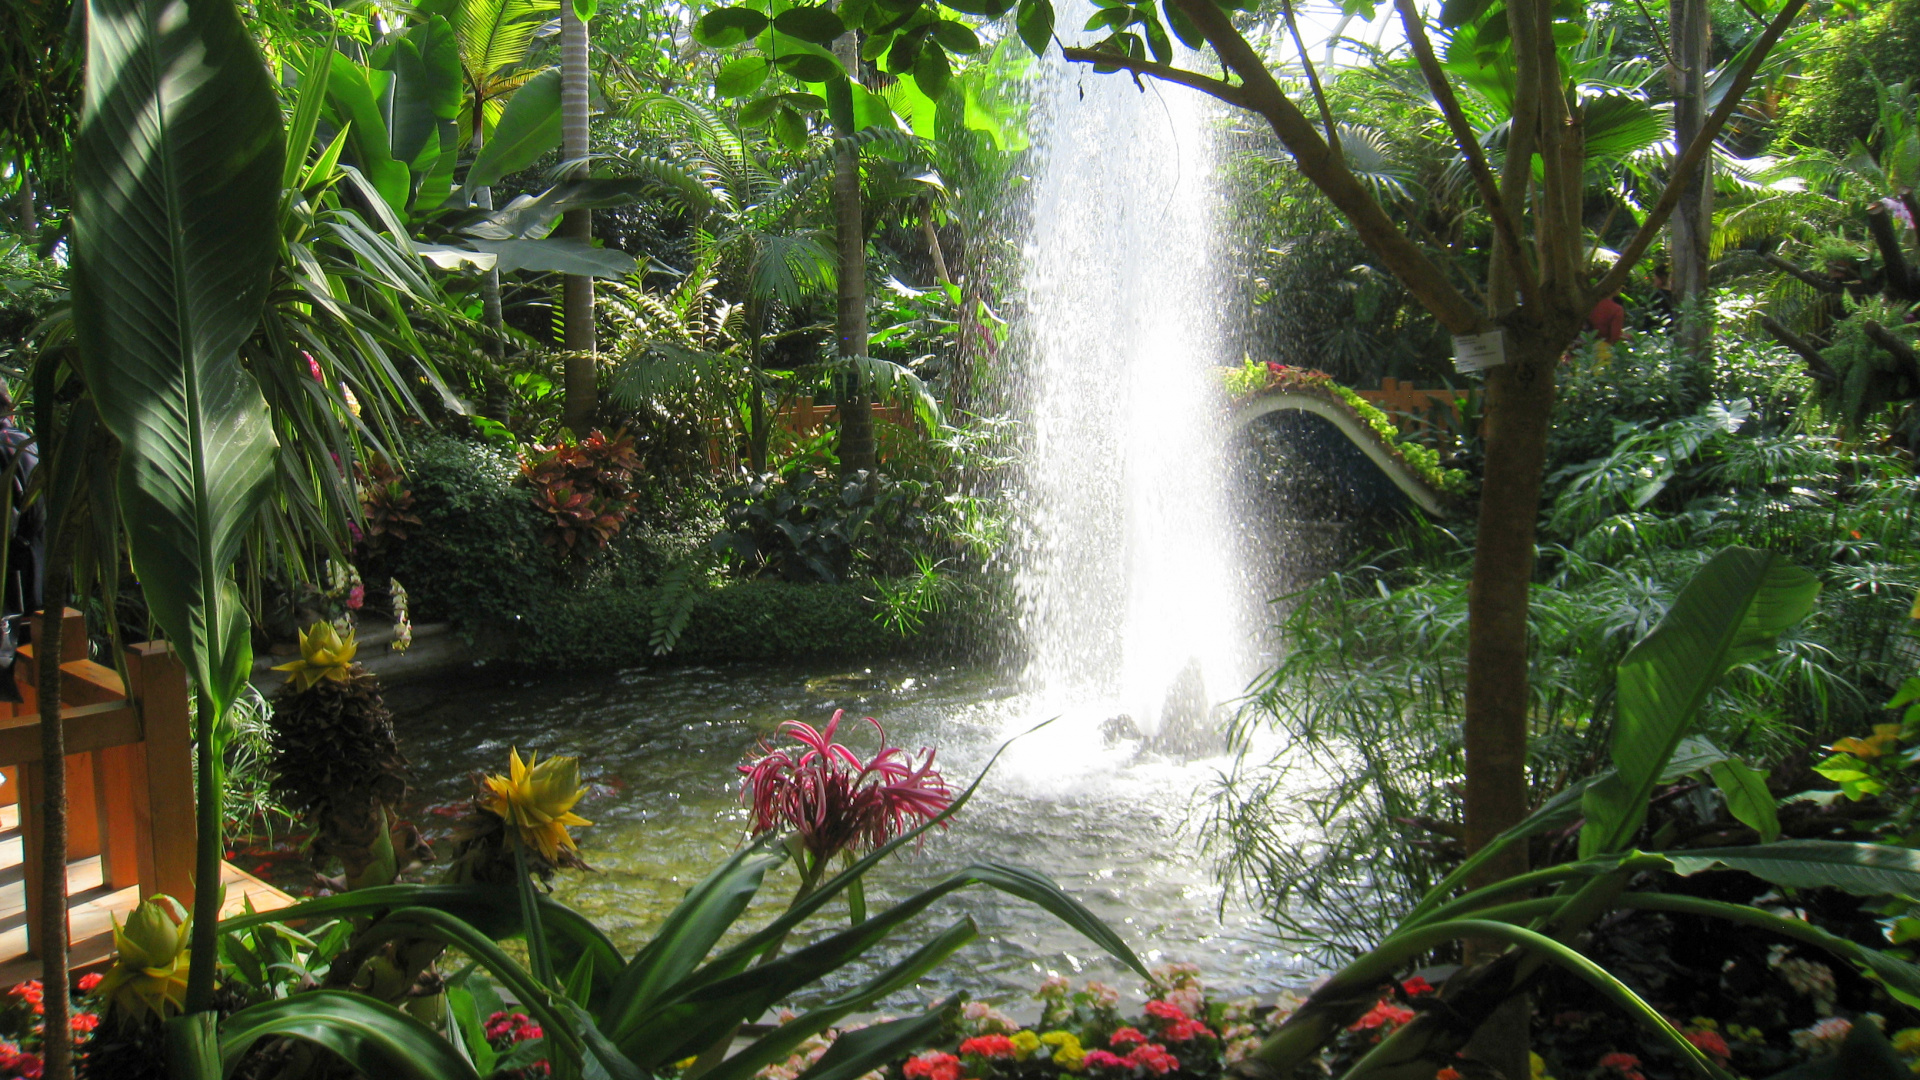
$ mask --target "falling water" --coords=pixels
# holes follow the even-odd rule
[[[1042,76],[1035,116],[1037,161],[1026,250],[1025,382],[1032,427],[1026,468],[1030,543],[1020,580],[1030,654],[1026,681],[1047,708],[1066,711],[1083,728],[1122,713],[1145,735],[1189,719],[1241,691],[1247,675],[1243,627],[1225,505],[1217,363],[1219,299],[1209,234],[1215,204],[1205,98],[1184,88],[1102,74],[1055,59]]]

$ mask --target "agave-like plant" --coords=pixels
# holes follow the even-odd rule
[[[773,1007],[871,952],[939,899],[961,888],[981,884],[1029,900],[1145,976],[1146,969],[1121,937],[1040,873],[997,863],[976,863],[879,912],[866,912],[850,926],[782,956],[778,950],[793,931],[857,885],[875,865],[957,813],[978,789],[979,779],[939,811],[868,852],[794,901],[786,911],[733,945],[720,947],[774,868],[790,857],[784,825],[747,844],[688,893],[645,946],[626,957],[582,915],[532,890],[533,874],[520,872],[516,883],[384,886],[305,902],[283,910],[239,916],[222,924],[223,934],[306,919],[354,916],[370,918],[352,948],[365,951],[388,941],[429,941],[462,950],[513,995],[544,1031],[544,1053],[557,1068],[596,1067],[615,1077],[639,1077],[706,1050]],[[425,1039],[440,1048],[414,1062],[410,1076],[472,1078],[475,1069],[438,1034],[403,1012],[363,996],[327,991],[298,995],[245,1010],[222,1025],[222,1053],[231,1061],[259,1038],[260,1025],[334,1048],[365,1072],[420,1052]],[[712,1080],[746,1080],[765,1065],[787,1058],[799,1043],[914,982],[976,936],[974,922],[966,916],[931,933],[902,961],[760,1037],[704,1074]],[[928,1039],[947,1019],[939,1010],[879,1025],[846,1036],[813,1068],[812,1080],[852,1080]],[[499,779],[548,820],[559,820],[573,805],[568,769],[560,764],[538,794],[529,769],[522,785]],[[482,1031],[470,994],[449,995],[453,1031]],[[532,970],[509,957],[495,941],[513,935],[527,938]],[[352,1036],[329,1029],[324,1019],[347,1007],[355,1010]]]

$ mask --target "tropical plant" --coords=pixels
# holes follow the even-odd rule
[[[509,882],[454,885],[399,885],[371,888],[226,920],[223,934],[318,917],[367,919],[339,963],[353,970],[385,941],[424,941],[459,949],[514,995],[543,1032],[538,1052],[559,1069],[598,1068],[613,1076],[640,1076],[698,1053],[795,992],[814,985],[868,953],[943,896],[970,885],[985,885],[1039,905],[1145,976],[1147,972],[1122,939],[1040,873],[994,863],[973,864],[881,911],[856,910],[852,925],[782,955],[778,950],[795,930],[841,896],[854,898],[867,870],[964,808],[981,781],[977,780],[942,810],[849,863],[770,921],[731,945],[721,946],[772,870],[788,857],[784,826],[745,846],[688,893],[646,946],[626,958],[584,917],[536,892],[524,861]],[[470,1078],[477,1075],[467,1056],[487,1041],[474,993],[451,995],[450,1035],[443,1036],[403,1012],[364,996],[331,990],[298,993],[235,1013],[222,1028],[222,1055],[230,1064],[269,1034],[305,1040],[333,1049],[362,1069],[404,1066],[413,1077]],[[975,936],[971,920],[964,918],[934,933],[899,962],[761,1036],[704,1074],[715,1080],[745,1080],[767,1064],[786,1058],[802,1041],[918,979]],[[929,1038],[945,1021],[945,1005],[923,1015],[877,1024],[842,1039],[833,1056],[818,1064],[815,1078],[859,1076]],[[572,804],[565,768],[542,781],[528,773],[508,786],[543,804],[547,821]],[[532,969],[509,957],[494,941],[505,936],[525,936]],[[498,844],[526,853],[510,828]],[[477,1059],[493,1061],[489,1045]]]

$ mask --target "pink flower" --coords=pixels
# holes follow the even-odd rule
[[[1007,1035],[991,1034],[966,1039],[959,1044],[958,1050],[961,1055],[975,1055],[988,1058],[1012,1058],[1015,1054],[1015,1048]]]
[[[1148,1037],[1137,1029],[1130,1026],[1124,1026],[1113,1032],[1108,1041],[1110,1045],[1116,1048],[1133,1045],[1140,1045],[1148,1043]]]
[[[356,583],[350,588],[346,600],[346,605],[349,610],[360,610],[364,604],[365,592],[363,584]]]
[[[1119,1056],[1105,1050],[1096,1050],[1087,1051],[1083,1061],[1084,1067],[1092,1068],[1131,1069],[1134,1063],[1127,1058]]]
[[[309,353],[303,351],[302,355],[307,361],[311,377],[317,382],[324,384],[325,380],[323,371],[317,360]]]
[[[932,1053],[926,1055],[910,1058],[903,1064],[903,1071],[908,1080],[962,1080],[959,1059],[953,1055],[944,1053]]]
[[[1730,1049],[1724,1038],[1716,1031],[1702,1029],[1685,1032],[1684,1036],[1690,1043],[1703,1052],[1723,1063],[1730,1057]]]
[[[1350,1031],[1362,1031],[1380,1028],[1391,1030],[1411,1020],[1415,1015],[1412,1010],[1396,1004],[1389,999],[1383,999],[1358,1021],[1349,1027]]]
[[[1126,1059],[1133,1064],[1145,1068],[1154,1075],[1164,1075],[1180,1067],[1178,1059],[1159,1045],[1148,1044],[1136,1048]]]
[[[1163,1033],[1163,1038],[1169,1042],[1185,1042],[1197,1038],[1213,1037],[1214,1033],[1204,1022],[1189,1018],[1177,1021],[1167,1027]]]
[[[1188,1019],[1188,1013],[1178,1006],[1162,1000],[1149,1000],[1144,1004],[1145,1013],[1156,1018],[1173,1021]]]
[[[847,746],[832,741],[845,710],[838,710],[823,731],[795,720],[781,727],[802,749],[773,748],[763,743],[761,756],[738,767],[743,776],[742,801],[752,806],[752,831],[756,836],[782,828],[794,830],[818,864],[856,846],[877,847],[902,834],[911,823],[935,818],[951,804],[953,795],[943,776],[934,769],[934,751],[923,748],[918,757],[886,744],[883,728],[871,718],[867,718],[881,737],[881,748],[866,762]]]

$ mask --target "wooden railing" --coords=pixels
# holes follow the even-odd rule
[[[61,719],[65,728],[70,861],[99,856],[104,886],[115,891],[137,884],[142,899],[163,892],[191,906],[196,836],[189,698],[185,670],[167,643],[130,645],[125,654],[126,683],[116,670],[88,659],[88,640],[82,614],[69,608],[64,614],[61,638]],[[0,705],[0,764],[7,783],[0,785],[0,804],[17,802],[20,813],[29,951],[37,953],[42,903],[41,828],[47,764],[42,758],[36,686],[38,667],[31,645],[21,647],[14,674],[24,702]],[[36,616],[34,640],[42,640]]]

